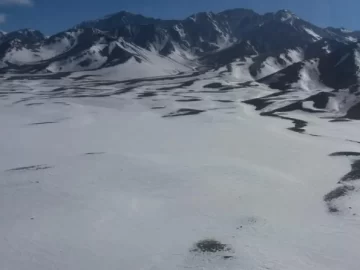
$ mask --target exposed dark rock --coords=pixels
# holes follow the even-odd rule
[[[205,239],[207,240],[203,240],[196,243],[195,246],[191,251],[193,252],[212,253],[220,252],[225,251],[231,251],[231,248],[227,245],[220,242],[216,240],[210,239]]]
[[[211,83],[206,85],[202,86],[205,88],[221,88],[222,86],[222,84],[220,83]]]
[[[346,115],[346,117],[351,119],[360,120],[360,102],[358,103],[349,109]]]
[[[351,171],[347,174],[341,178],[340,182],[348,182],[358,180],[360,180],[360,160],[357,160],[353,162],[351,166]]]
[[[360,156],[360,153],[358,152],[345,151],[343,152],[336,152],[329,155],[332,156],[334,157],[337,156]]]
[[[305,131],[304,127],[308,126],[306,121],[294,118],[282,116],[274,113],[261,113],[261,115],[266,116],[276,117],[281,119],[288,120],[292,121],[294,125],[294,127],[288,128],[290,130],[299,133],[304,133]]]
[[[347,195],[350,191],[354,191],[355,189],[355,187],[354,186],[350,186],[344,185],[345,186],[341,186],[335,189],[324,196],[324,201],[326,202],[330,202],[341,197],[343,197]]]
[[[138,98],[152,97],[157,95],[157,93],[152,91],[149,91],[145,92],[138,94]]]

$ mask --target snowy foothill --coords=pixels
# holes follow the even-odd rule
[[[229,76],[217,76],[217,71],[195,74],[188,73],[175,76],[122,81],[101,80],[101,75],[65,76],[61,78],[34,77],[3,78],[0,91],[0,120],[2,139],[0,146],[0,214],[0,269],[20,270],[79,269],[146,269],[150,270],[191,269],[358,270],[356,259],[360,245],[359,218],[360,212],[359,185],[356,181],[340,182],[349,173],[356,162],[360,147],[356,140],[360,125],[357,121],[333,122],[308,112],[300,111],[278,114],[284,118],[262,116],[251,106],[242,102],[277,92],[259,83],[239,84],[235,77],[244,71],[235,68]],[[288,129],[295,125],[291,119],[303,121],[303,133]],[[304,66],[303,80],[314,77]],[[313,102],[304,102],[305,108],[313,108]]]

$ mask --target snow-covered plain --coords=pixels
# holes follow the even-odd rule
[[[331,123],[314,115],[299,112],[294,116],[307,121],[309,130],[303,134],[287,130],[294,125],[288,120],[261,116],[250,106],[240,101],[270,94],[274,91],[262,86],[237,87],[236,82],[214,79],[215,75],[210,72],[202,75],[121,82],[111,81],[103,82],[96,78],[24,79],[2,81],[0,92],[0,120],[2,139],[0,145],[0,269],[13,270],[85,269],[89,270],[138,269],[151,270],[192,269],[357,270],[359,266],[357,259],[360,248],[360,202],[356,184],[354,192],[339,199],[338,212],[330,213],[323,196],[339,186],[338,181],[350,171],[351,159],[346,157],[329,157],[332,153],[342,151],[360,152],[360,144],[354,142],[360,127],[358,122]],[[229,246],[232,250],[216,253],[199,253],[192,251],[195,243],[205,239],[214,239]],[[200,114],[175,117],[164,117],[183,108],[201,110]],[[218,91],[216,83],[228,90]]]

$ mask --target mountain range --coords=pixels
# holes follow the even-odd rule
[[[72,76],[93,75],[115,80],[182,74],[196,72],[217,71],[219,75],[228,74],[233,79],[242,83],[253,81],[281,91],[274,99],[273,95],[249,102],[263,105],[258,108],[267,113],[282,110],[301,107],[301,104],[319,96],[326,101],[314,103],[314,107],[305,109],[314,111],[335,110],[353,118],[360,118],[358,102],[360,75],[360,48],[357,42],[360,38],[360,31],[351,31],[343,28],[319,27],[300,18],[289,10],[281,10],[273,13],[259,14],[249,9],[233,9],[218,13],[206,12],[198,13],[182,20],[163,20],[151,18],[123,11],[95,20],[83,22],[67,30],[48,37],[37,30],[25,29],[8,33],[0,32],[0,74],[37,74],[72,73]]]

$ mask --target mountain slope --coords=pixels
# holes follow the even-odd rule
[[[360,44],[355,43],[342,46],[333,52],[319,57],[301,61],[257,81],[260,83],[265,84],[274,89],[279,89],[278,93],[248,101],[246,102],[254,105],[259,104],[258,108],[264,112],[270,113],[299,110],[304,110],[310,112],[322,113],[327,112],[334,114],[340,117],[346,117],[354,119],[360,119]]]

